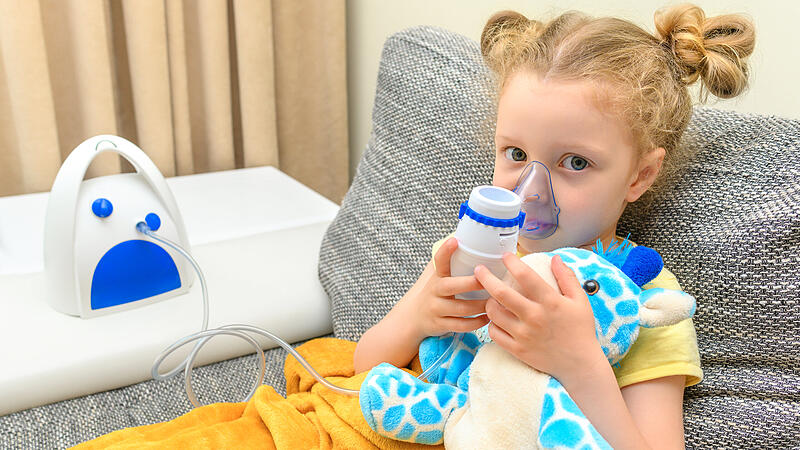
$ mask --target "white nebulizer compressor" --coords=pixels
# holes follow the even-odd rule
[[[66,314],[88,318],[146,305],[185,293],[193,283],[194,273],[187,261],[172,249],[161,246],[137,231],[137,223],[144,221],[149,227],[188,249],[189,245],[184,225],[174,197],[160,171],[141,149],[126,139],[111,135],[100,135],[85,140],[73,150],[63,163],[56,177],[49,196],[46,213],[44,243],[44,262],[49,304],[56,310]],[[84,180],[87,169],[96,156],[105,152],[115,152],[131,163],[137,172],[103,176]]]

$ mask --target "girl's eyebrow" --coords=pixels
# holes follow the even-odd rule
[[[594,153],[603,153],[602,149],[588,145],[576,142],[572,143],[566,142],[556,142],[554,145],[557,147],[578,150],[582,150]]]
[[[496,135],[496,139],[499,140],[512,141],[516,140],[512,138],[504,135]]]
[[[555,142],[552,146],[559,148],[563,148],[577,150],[582,150],[594,153],[603,153],[602,149],[578,142]],[[509,141],[514,142],[519,140],[505,135],[498,134],[500,135],[496,135],[496,139],[500,141]]]

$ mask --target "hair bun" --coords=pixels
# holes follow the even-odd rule
[[[683,4],[656,11],[655,17],[656,29],[663,44],[675,58],[681,79],[688,85],[702,77],[703,84],[708,91],[721,98],[729,98],[740,94],[747,86],[748,67],[746,58],[753,53],[755,42],[755,33],[752,21],[740,14],[723,15],[707,18],[701,8],[690,4]]]
[[[499,39],[510,31],[521,32],[528,26],[530,22],[526,16],[514,11],[507,10],[498,12],[491,16],[484,27],[481,36],[481,51],[484,56],[489,55],[497,43]]]
[[[514,59],[515,54],[521,48],[518,44],[536,39],[544,28],[540,21],[530,20],[522,14],[514,11],[506,10],[494,14],[487,22],[482,32],[480,42],[481,50],[484,60],[490,68],[496,72],[502,69],[499,67]]]

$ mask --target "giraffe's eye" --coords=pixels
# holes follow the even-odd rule
[[[599,291],[600,287],[599,283],[595,280],[588,280],[584,282],[582,286],[588,295],[593,295]]]

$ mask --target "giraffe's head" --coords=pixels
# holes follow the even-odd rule
[[[654,327],[670,325],[692,316],[695,311],[695,301],[692,296],[682,291],[656,288],[644,290],[640,288],[656,277],[663,267],[663,262],[655,250],[641,246],[626,250],[624,258],[605,258],[592,251],[575,248],[564,248],[546,253],[536,253],[524,256],[522,260],[536,271],[547,282],[558,289],[550,268],[551,258],[557,254],[572,269],[586,292],[595,317],[596,335],[610,363],[614,364],[621,360],[638,336],[639,327]]]

